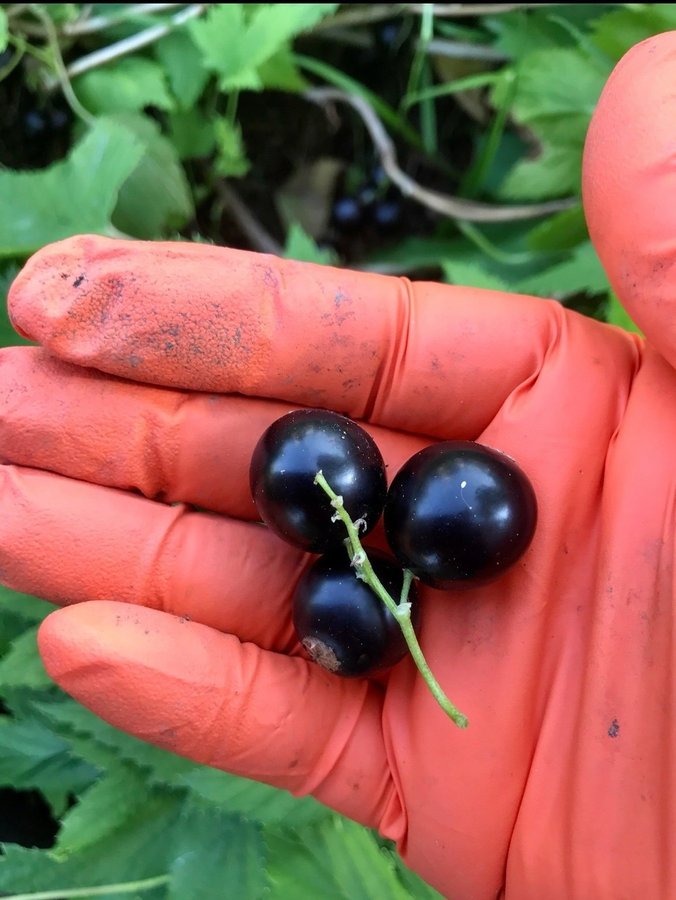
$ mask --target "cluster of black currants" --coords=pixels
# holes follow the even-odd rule
[[[426,667],[415,638],[420,622],[415,581],[440,589],[474,586],[496,579],[521,558],[532,540],[537,518],[536,496],[527,477],[512,459],[487,446],[472,441],[449,441],[432,444],[412,456],[398,471],[388,489],[385,463],[375,440],[352,419],[323,409],[299,409],[280,417],[263,433],[251,457],[250,478],[251,493],[262,521],[283,540],[310,553],[319,554],[299,582],[293,599],[293,621],[299,640],[314,661],[336,674],[349,677],[372,675],[392,667],[411,649],[421,671]],[[394,560],[379,550],[363,548],[360,538],[372,532],[382,515],[386,539]]]
[[[381,233],[389,233],[395,231],[403,220],[405,211],[401,195],[390,183],[381,166],[375,166],[369,175],[350,186],[348,177],[342,191],[335,198],[331,213],[331,222],[338,231],[348,234],[356,230],[370,226]]]

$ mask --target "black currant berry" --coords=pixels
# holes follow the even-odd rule
[[[384,513],[384,524],[389,545],[402,566],[408,568],[426,584],[441,589],[482,583],[500,576],[522,556],[531,542],[537,521],[537,506],[535,494],[527,477],[512,459],[497,451],[475,442],[451,441],[427,447],[413,456],[398,472],[389,490]]]
[[[320,553],[335,547],[342,547],[347,533],[342,522],[331,520],[335,510],[326,494],[313,480],[320,469],[331,488],[343,497],[344,507],[352,519],[366,521],[363,533],[367,533],[375,526],[381,515],[387,491],[386,473],[383,459],[377,446],[369,434],[352,420],[336,413],[320,409],[300,409],[281,417],[264,432],[253,453],[250,469],[250,485],[253,498],[262,521],[282,539],[306,551]]]
[[[383,602],[364,581],[358,578],[343,547],[316,560],[298,584],[293,601],[293,621],[297,636],[313,660],[335,674],[347,677],[363,676],[386,670],[398,662],[407,653],[407,646],[399,624]],[[401,593],[403,574],[401,568],[378,551],[368,549],[367,553],[376,574],[396,603]],[[419,619],[415,587],[412,583],[409,596],[412,603],[411,620],[415,629]]]

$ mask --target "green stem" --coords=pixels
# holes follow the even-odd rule
[[[345,526],[348,537],[348,551],[357,576],[363,579],[382,601],[397,620],[414,661],[422,677],[439,705],[458,727],[466,728],[469,720],[452,703],[433,674],[420,646],[411,621],[411,603],[407,600],[414,575],[405,568],[401,595],[399,603],[395,602],[376,575],[360,540],[357,526],[353,521],[344,506],[342,497],[335,493],[320,470],[315,477],[315,482],[329,497],[336,513]]]
[[[23,49],[17,49],[17,50],[6,65],[0,68],[0,82],[2,82],[5,78],[9,76],[19,63],[23,57],[24,53]],[[10,39],[7,43],[11,43]]]
[[[30,4],[30,9],[34,16],[40,20],[45,30],[48,44],[53,57],[52,65],[65,98],[73,113],[80,118],[90,127],[94,124],[95,118],[80,102],[71,84],[62,56],[56,27],[48,15],[39,4]]]
[[[170,875],[161,875],[135,881],[84,888],[67,888],[29,893],[6,895],[7,900],[61,900],[65,896],[72,898],[87,898],[107,895],[113,893],[133,893],[139,891],[148,890],[169,883]]]

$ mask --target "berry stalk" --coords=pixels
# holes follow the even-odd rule
[[[426,660],[411,621],[411,603],[407,600],[413,576],[409,569],[405,569],[401,595],[398,603],[393,599],[377,577],[359,538],[358,521],[354,522],[345,508],[342,497],[334,492],[320,470],[316,474],[314,481],[330,497],[331,504],[336,511],[334,516],[342,521],[347,531],[347,547],[356,577],[361,578],[378,596],[397,620],[414,661],[420,673],[440,707],[453,721],[459,728],[467,728],[468,718],[459,711],[446,695]]]

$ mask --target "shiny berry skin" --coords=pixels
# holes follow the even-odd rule
[[[353,520],[364,519],[366,523],[365,535],[375,526],[381,515],[387,491],[385,465],[377,445],[368,433],[352,420],[336,413],[320,409],[300,409],[287,414],[274,422],[262,435],[253,452],[250,468],[251,493],[262,521],[283,540],[308,552],[321,553],[338,546],[345,552],[343,544],[347,534],[343,523],[330,521],[335,511],[326,494],[313,480],[320,469],[331,488],[343,498],[345,508]]]
[[[319,557],[299,581],[293,600],[293,621],[297,636],[312,659],[328,670],[344,677],[356,677],[374,674],[392,667],[407,653],[407,646],[399,625],[382,601],[365,582],[358,578],[344,549]],[[400,567],[377,550],[366,550],[377,576],[397,603],[401,593],[403,573]],[[416,601],[415,584],[411,584],[409,598],[412,602],[411,620],[415,629],[419,620],[418,605]]]
[[[349,230],[356,228],[362,223],[363,217],[363,209],[359,201],[352,197],[346,196],[338,199],[333,206],[332,215],[332,220],[338,228]]]
[[[537,522],[537,504],[535,494],[528,478],[512,459],[489,447],[470,441],[449,441],[427,447],[410,458],[395,476],[389,491],[384,512],[384,524],[389,545],[402,566],[409,568],[426,584],[439,589],[477,585],[499,577],[522,556],[531,542]]]

